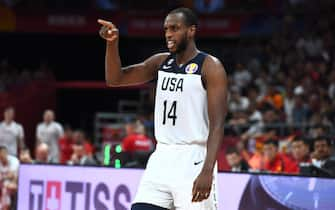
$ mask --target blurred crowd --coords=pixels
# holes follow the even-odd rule
[[[226,159],[233,171],[261,171],[265,172],[323,174],[334,175],[335,169],[333,142],[335,117],[335,104],[334,100],[335,84],[335,51],[334,28],[335,20],[329,14],[325,14],[316,19],[306,19],[304,30],[297,31],[294,16],[286,16],[283,24],[270,39],[255,42],[249,45],[241,44],[237,47],[234,57],[237,61],[234,68],[229,75],[230,87],[229,112],[227,118],[227,126],[225,135],[235,137],[235,142],[226,149]]]

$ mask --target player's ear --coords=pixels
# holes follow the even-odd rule
[[[197,26],[193,25],[191,26],[190,26],[188,31],[189,33],[189,37],[194,37],[196,32],[196,27]]]

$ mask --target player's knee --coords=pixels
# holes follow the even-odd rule
[[[136,203],[132,205],[131,210],[168,210],[168,209],[157,206],[151,204],[141,203]]]

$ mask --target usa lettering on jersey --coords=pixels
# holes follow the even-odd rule
[[[164,77],[162,82],[161,89],[161,90],[166,91],[173,91],[178,92],[178,91],[182,92],[183,90],[183,78],[166,77]]]

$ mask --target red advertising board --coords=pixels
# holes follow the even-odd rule
[[[234,17],[236,16],[221,16],[217,17],[201,17],[199,20],[199,31],[198,36],[236,36],[240,34],[241,29],[241,23],[242,17],[240,16]],[[132,16],[134,17],[129,17],[127,27],[128,31],[128,35],[133,36],[158,36],[163,35],[163,31],[164,17],[162,16],[154,16],[156,17],[148,16]]]
[[[122,35],[135,36],[157,37],[163,35],[163,31],[164,15],[136,15],[120,13],[107,14],[105,13],[70,13],[40,12],[34,13],[23,11],[7,11],[7,13],[0,13],[0,22],[3,27],[0,27],[0,31],[4,31],[44,33],[77,34],[97,34],[100,26],[97,22],[98,18],[106,19],[111,21],[118,26]],[[241,23],[246,15],[225,15],[223,16],[201,16],[199,20],[199,36],[236,36],[240,35],[241,29]]]
[[[33,32],[69,34],[97,34],[100,27],[97,21],[98,18],[102,18],[110,20],[118,24],[119,20],[118,15],[109,16],[103,15],[99,16],[98,14],[71,13],[34,13],[16,12],[16,27],[15,31],[20,32]]]

